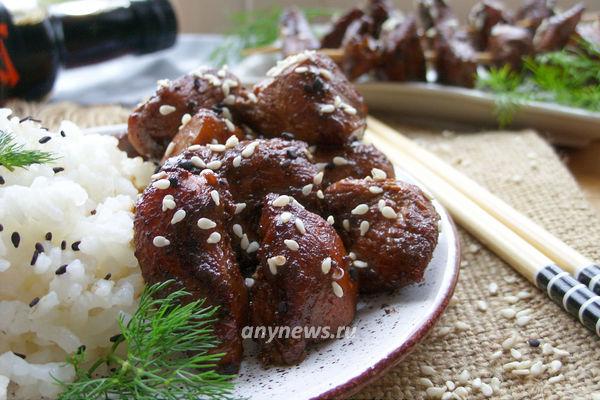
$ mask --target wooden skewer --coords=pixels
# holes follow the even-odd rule
[[[241,55],[245,57],[247,56],[261,54],[271,54],[278,53],[282,50],[279,46],[271,45],[245,49],[241,51]],[[322,48],[322,49],[315,50],[330,57],[335,61],[341,61],[344,56],[344,52],[343,48],[333,49]],[[494,60],[490,52],[475,52],[475,58],[479,64],[490,64]],[[436,52],[432,50],[426,50],[424,53],[426,59],[430,62],[436,60]]]
[[[368,126],[379,135],[395,143],[398,150],[421,163],[465,195],[498,220],[527,241],[589,288],[595,293],[600,294],[600,266],[571,247],[502,200],[462,173],[432,153],[419,146],[405,136],[375,118],[369,117]]]
[[[377,127],[368,129],[365,137],[380,149],[396,164],[426,186],[439,202],[443,204],[457,222],[515,269],[519,273],[543,291],[554,301],[579,320],[588,329],[600,336],[600,297],[591,292],[585,285],[572,278],[568,273],[557,266],[546,256],[506,226],[490,215],[472,200],[423,165],[399,150],[399,144],[376,131]]]

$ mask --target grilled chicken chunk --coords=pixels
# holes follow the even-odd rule
[[[232,101],[242,90],[241,84],[237,78],[224,69],[219,70],[211,69],[202,69],[171,81],[159,82],[159,86],[155,94],[148,100],[137,107],[130,116],[128,122],[128,136],[131,143],[138,152],[145,157],[158,159],[162,158],[166,148],[180,128],[189,117],[184,117],[187,113],[190,117],[203,108],[210,108],[228,100]],[[233,96],[226,100],[226,96]]]
[[[227,353],[220,362],[220,367],[223,371],[234,372],[238,370],[242,355],[241,329],[246,325],[248,300],[246,290],[227,231],[227,225],[234,213],[235,207],[227,188],[226,182],[211,171],[195,174],[183,168],[171,168],[166,171],[145,190],[137,205],[134,223],[134,236],[135,252],[145,281],[150,284],[175,279],[172,289],[184,289],[192,294],[190,300],[205,298],[208,305],[219,306],[214,332],[221,343],[214,351]]]
[[[393,166],[387,157],[373,145],[364,143],[359,141],[355,141],[340,148],[319,146],[315,149],[314,156],[314,161],[322,166],[323,172],[323,187],[325,188],[333,183],[346,178],[355,178],[359,179],[369,176],[374,168],[384,171],[387,177],[391,178],[395,177]]]
[[[361,136],[365,128],[366,107],[361,96],[329,57],[313,52],[304,52],[281,61],[268,74],[268,78],[254,87],[255,101],[237,102],[234,110],[240,120],[256,131],[268,137],[278,137],[285,133],[292,134],[295,139],[302,140],[312,144],[340,145],[353,138]]]
[[[296,7],[288,7],[283,11],[280,22],[280,27],[282,42],[282,51],[285,57],[300,53],[306,50],[313,50],[319,48],[320,44],[312,32],[308,22],[303,12]]]
[[[348,326],[354,318],[357,298],[357,289],[349,274],[349,261],[343,244],[336,232],[323,218],[306,210],[291,197],[271,194],[265,198],[260,221],[261,247],[259,251],[260,264],[254,276],[251,289],[251,321],[254,326],[304,328],[329,326],[333,334],[340,327]],[[309,343],[324,339],[312,338],[303,333],[297,338],[277,338],[271,342],[261,341],[261,359],[266,364],[294,364],[303,360]]]
[[[521,8],[517,12],[515,16],[515,21],[517,21],[517,25],[528,28],[533,32],[537,29],[544,20],[553,16],[554,12],[555,0],[526,0]]]
[[[435,69],[436,69],[438,82],[445,84],[466,87],[474,87],[476,77],[478,60],[474,49],[470,43],[468,36],[465,32],[460,31],[447,36],[444,31],[438,30],[434,39],[434,48],[436,52]]]
[[[332,23],[329,31],[321,38],[321,48],[327,48],[336,49],[340,47],[345,36],[347,30],[351,23],[362,18],[366,14],[360,8],[354,7],[342,15]]]
[[[482,51],[487,49],[492,29],[499,24],[509,24],[511,20],[502,3],[496,0],[482,0],[475,5],[471,10],[469,14],[469,25],[471,29],[471,35],[476,49]]]
[[[369,293],[378,292],[399,288],[407,284],[420,282],[423,278],[425,269],[431,259],[438,240],[438,223],[439,217],[431,203],[417,187],[403,182],[390,179],[380,179],[376,173],[377,180],[369,179],[344,179],[328,187],[325,193],[326,206],[335,219],[335,225],[349,251],[354,253],[353,267],[357,272],[360,291]]]
[[[534,39],[535,52],[547,52],[561,50],[569,41],[576,30],[577,25],[581,19],[585,8],[583,4],[579,3],[562,13],[553,16],[542,23],[536,32]]]
[[[497,24],[492,30],[489,39],[489,44],[488,49],[491,55],[494,65],[501,67],[505,65],[510,65],[513,70],[520,71],[523,61],[523,57],[528,55],[533,54],[533,39],[531,33],[528,29],[521,27],[503,24]]]

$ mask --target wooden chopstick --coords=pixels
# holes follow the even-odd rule
[[[439,202],[445,206],[457,222],[515,269],[519,273],[543,291],[554,301],[579,320],[588,329],[600,336],[600,296],[596,295],[583,284],[573,278],[565,271],[555,265],[553,261],[509,228],[496,219],[463,193],[419,162],[399,150],[400,145],[386,135],[380,134],[378,125],[369,122],[369,129],[364,137],[369,140],[388,156],[391,161],[405,170],[428,189]]]
[[[468,197],[491,215],[527,241],[594,292],[600,295],[600,267],[592,261],[533,221],[465,175],[432,153],[419,146],[408,138],[375,118],[369,117],[368,126],[379,135],[395,143],[398,150],[421,163],[448,183]]]

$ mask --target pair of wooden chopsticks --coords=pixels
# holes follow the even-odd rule
[[[424,184],[440,203],[444,205],[458,223],[509,264],[519,273],[543,291],[554,301],[579,320],[583,325],[600,336],[600,267],[494,195],[436,156],[377,119],[369,117],[366,138],[381,150],[395,163]]]

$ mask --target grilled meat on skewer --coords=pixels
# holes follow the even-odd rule
[[[304,13],[296,7],[288,7],[283,12],[281,18],[280,27],[282,42],[282,51],[285,57],[307,50],[319,49],[319,42],[312,32],[308,22],[305,17]]]

